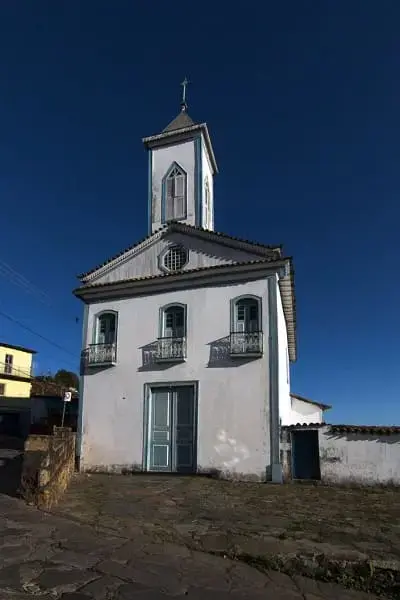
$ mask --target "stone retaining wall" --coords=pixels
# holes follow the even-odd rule
[[[64,428],[54,427],[52,435],[29,435],[24,445],[24,456],[21,480],[20,492],[25,501],[35,504],[41,508],[48,509],[57,502],[65,490],[73,474],[75,465],[75,435],[70,428]]]

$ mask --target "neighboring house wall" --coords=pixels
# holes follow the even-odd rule
[[[11,399],[14,398],[25,398],[29,399],[31,387],[31,383],[8,379],[2,378],[0,375],[0,383],[5,384],[5,392],[4,396]]]
[[[163,272],[160,268],[160,253],[170,245],[183,245],[189,252],[188,261],[183,270],[188,270],[217,265],[231,264],[237,261],[246,261],[260,259],[258,255],[202,240],[198,238],[178,233],[172,233],[158,239],[142,250],[117,265],[106,268],[97,276],[90,279],[91,282],[100,283],[112,282],[127,279],[161,274]]]
[[[62,421],[62,416],[64,405],[63,398],[60,396],[40,396],[31,396],[30,404],[31,408],[31,424],[47,424],[60,426]],[[78,411],[78,399],[73,397],[72,401],[65,403],[64,425],[72,428],[76,432]]]
[[[118,470],[124,467],[141,469],[143,456],[144,384],[194,381],[199,382],[198,406],[197,463],[199,471],[219,470],[223,475],[264,479],[270,463],[270,443],[268,279],[275,281],[274,277],[233,285],[219,285],[100,303],[89,306],[87,340],[91,341],[95,315],[105,309],[118,311],[117,364],[111,368],[87,370],[83,378],[82,446],[80,450],[81,468],[86,469],[102,468]],[[262,322],[264,337],[264,352],[262,358],[245,360],[229,358],[229,336],[231,328],[230,304],[233,298],[252,293],[262,299]],[[183,303],[187,305],[187,362],[170,366],[153,364],[151,358],[155,342],[159,336],[159,312],[161,307],[174,302]]]
[[[30,378],[32,366],[32,353],[12,348],[4,347],[0,345],[0,383],[5,385],[5,391],[4,395],[9,398],[30,398],[31,382],[21,381],[18,378]],[[6,355],[12,356],[12,361],[11,365],[6,363]]]
[[[25,397],[20,397],[4,398],[0,397],[0,433],[11,435],[17,435],[24,436],[29,433],[30,421],[30,401]]]
[[[322,409],[317,406],[307,402],[291,397],[291,408],[289,413],[286,417],[286,421],[282,423],[285,425],[308,424],[323,423],[324,419],[324,414]]]
[[[332,433],[329,426],[319,429],[319,443],[321,478],[325,482],[334,483],[381,484],[393,484],[400,485],[400,433],[385,435],[362,433]]]
[[[318,479],[327,484],[345,484],[368,485],[390,484],[400,485],[400,431],[393,433],[385,433],[379,428],[372,432],[361,426],[359,431],[350,432],[342,431],[342,426],[325,425],[318,427],[287,427],[282,429],[281,444],[281,455],[284,478],[287,482],[292,478],[306,479],[311,478]],[[317,462],[317,468],[313,471],[319,475],[312,477],[307,466]],[[353,426],[349,426],[350,429],[358,429]],[[306,474],[300,477],[300,473]]]
[[[278,343],[278,364],[279,398],[279,414],[282,425],[289,425],[291,410],[290,385],[289,357],[288,356],[288,343],[286,323],[283,311],[281,296],[278,283],[276,281],[277,291],[277,321]]]

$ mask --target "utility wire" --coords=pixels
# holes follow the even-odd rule
[[[0,360],[0,377],[3,375],[11,375],[23,377],[33,377],[31,373],[31,372],[25,370],[8,363],[2,362]]]
[[[53,341],[25,325],[18,320],[14,318],[0,310],[0,315],[12,322],[16,324],[50,344],[62,351],[66,353],[75,358],[76,355],[71,352],[57,343]]]
[[[50,389],[54,390],[55,395],[63,393],[67,389],[69,389],[68,386],[60,384],[55,381],[44,379],[37,379],[37,376],[35,376],[29,371],[24,370],[4,362],[0,362],[0,379],[2,375],[13,375],[17,377],[25,377],[30,379],[32,384],[34,384],[41,389],[41,393],[43,394],[45,389],[49,390]]]
[[[56,309],[49,295],[27,279],[27,278],[16,270],[3,260],[0,258],[0,274],[4,277],[27,293],[34,297],[40,302],[51,308],[61,315],[61,311]],[[75,323],[79,323],[79,318],[74,316]],[[63,311],[62,316],[66,319],[66,315]],[[70,315],[67,320],[71,320]]]
[[[33,295],[41,302],[49,306],[51,303],[50,297],[43,291],[31,282],[7,263],[4,260],[0,259],[0,274],[25,291]]]

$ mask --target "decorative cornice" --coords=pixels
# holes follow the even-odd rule
[[[137,253],[150,246],[151,244],[170,232],[177,232],[199,237],[202,239],[208,239],[209,241],[244,250],[250,253],[266,256],[275,252],[280,258],[281,254],[282,246],[276,245],[265,245],[236,237],[220,232],[211,231],[200,227],[178,222],[170,222],[169,224],[162,226],[159,230],[120,252],[96,267],[85,273],[78,275],[78,278],[83,282],[93,280],[128,259],[133,257]]]
[[[189,137],[199,131],[203,136],[204,134],[205,141],[210,158],[214,174],[218,174],[218,168],[212,146],[211,140],[206,123],[202,123],[170,131],[166,131],[158,134],[142,138],[142,141],[146,147],[151,148],[168,143],[172,143],[177,142],[185,138]]]
[[[175,283],[180,287],[187,287],[188,282],[192,282],[196,285],[204,285],[204,280],[209,280],[213,282],[220,276],[226,279],[239,274],[241,279],[256,275],[257,277],[269,271],[274,273],[283,266],[284,260],[263,259],[259,260],[204,267],[172,273],[165,273],[138,278],[126,279],[118,281],[84,285],[74,290],[74,294],[84,300],[87,298],[100,295],[105,296],[114,295],[124,291],[123,296],[132,296],[143,293],[144,289],[149,290],[156,287],[158,291],[171,290],[172,285]],[[136,291],[140,288],[140,292]]]
[[[105,274],[122,263],[131,258],[136,254],[144,250],[161,238],[168,228],[165,226],[164,228],[160,229],[154,233],[116,255],[87,273],[79,275],[78,278],[83,282],[91,281]]]

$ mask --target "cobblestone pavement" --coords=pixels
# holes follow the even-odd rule
[[[207,553],[222,555],[248,562],[249,557],[262,558],[261,569],[270,568],[291,574],[310,575],[358,589],[400,597],[400,491],[392,488],[368,489],[337,488],[308,485],[266,485],[226,482],[203,477],[187,477],[136,475],[77,475],[55,512],[114,534],[123,531],[125,536],[134,539],[139,530],[155,543],[171,543]]]
[[[118,535],[107,534],[65,518],[44,513],[13,498],[0,495],[0,600],[20,600],[30,598],[77,600],[126,600],[136,598],[150,600],[183,595],[195,599],[205,598],[232,599],[315,600],[321,599],[364,600],[378,598],[365,593],[347,590],[335,584],[319,583],[311,579],[296,576],[292,577],[273,571],[263,573],[243,563],[188,549],[184,546],[165,543],[155,544],[150,536],[144,534],[141,527],[119,530]]]
[[[311,549],[316,552],[379,560],[400,561],[400,490],[393,488],[357,489],[328,487],[309,485],[266,485],[226,482],[203,477],[139,476],[99,475],[77,475],[55,511],[91,525],[98,525],[112,532],[122,530],[136,532],[138,525],[155,539],[177,543],[191,543],[197,550],[214,551],[234,550],[245,552],[258,548],[258,553],[276,543],[288,551],[295,548]]]

